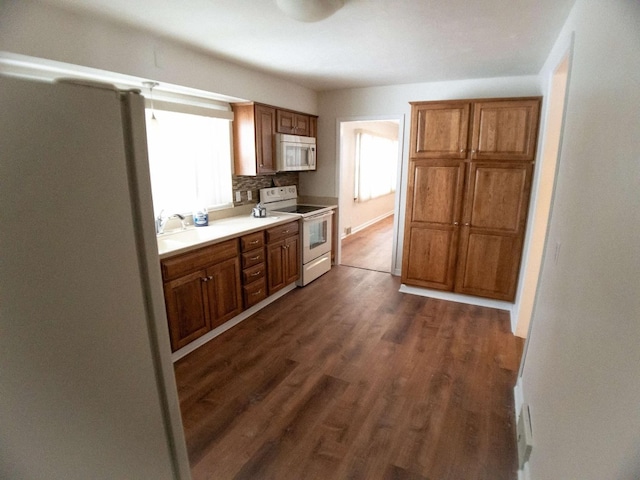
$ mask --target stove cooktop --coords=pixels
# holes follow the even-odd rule
[[[296,205],[287,207],[277,208],[277,211],[288,213],[306,214],[314,212],[319,210],[326,209],[327,207],[307,205]]]

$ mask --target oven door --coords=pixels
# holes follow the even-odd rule
[[[329,211],[323,213],[307,217],[303,217],[302,246],[302,257],[303,265],[331,251],[332,227],[332,219],[333,211]]]

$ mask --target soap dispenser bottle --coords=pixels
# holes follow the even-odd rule
[[[208,210],[204,207],[199,207],[193,210],[193,221],[195,226],[198,227],[208,226],[209,219],[208,218]]]

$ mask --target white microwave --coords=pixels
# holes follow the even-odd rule
[[[276,145],[277,167],[277,171],[303,171],[316,170],[316,141],[315,137],[308,137],[284,134],[276,134]]]

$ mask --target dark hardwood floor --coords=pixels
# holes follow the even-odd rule
[[[342,240],[341,261],[342,265],[357,267],[389,273],[391,268],[393,233],[393,224],[394,216],[392,215],[364,229],[349,236]]]
[[[379,272],[339,266],[309,285],[295,290],[174,364],[193,479],[226,479],[329,480],[348,479],[513,480],[517,478],[515,434],[512,390],[517,374],[521,344],[510,332],[507,312],[398,293],[399,279]]]

